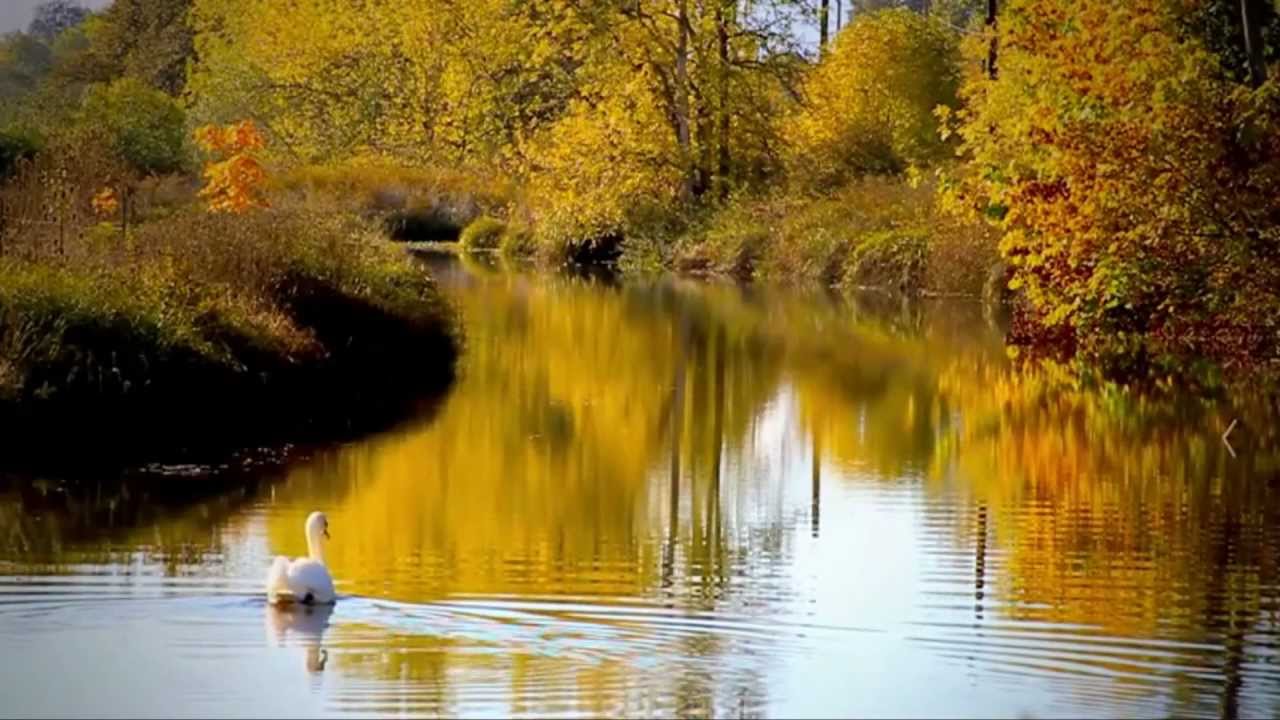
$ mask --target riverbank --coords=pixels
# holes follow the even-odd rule
[[[451,382],[459,344],[452,315],[429,278],[404,251],[355,218],[321,218],[288,211],[264,211],[240,216],[211,214],[193,208],[146,222],[124,233],[110,224],[63,238],[57,248],[34,232],[9,243],[0,257],[0,437],[5,438],[5,463],[20,463],[33,458],[57,464],[92,458],[93,465],[197,458],[232,449],[341,436],[392,422]]]
[[[940,209],[936,184],[928,180],[912,183],[901,177],[865,177],[819,192],[786,187],[683,208],[637,206],[606,231],[554,226],[556,214],[540,213],[539,200],[513,180],[477,169],[448,171],[365,164],[297,168],[273,182],[278,201],[310,213],[338,213],[374,219],[389,237],[418,249],[496,254],[549,267],[564,265],[615,265],[629,275],[668,272],[691,276],[767,282],[799,282],[851,288],[874,288],[909,294],[984,296],[1005,279],[991,277],[1000,268],[996,234],[982,222],[961,219]]]

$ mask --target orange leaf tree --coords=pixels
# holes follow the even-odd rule
[[[91,200],[91,205],[95,212],[101,216],[105,216],[113,214],[119,209],[119,196],[115,189],[110,187],[105,187],[93,196]]]
[[[206,183],[200,194],[208,203],[210,211],[239,213],[270,206],[263,194],[266,173],[256,154],[265,147],[265,140],[251,119],[225,126],[209,125],[198,128],[195,134],[196,142],[211,158],[203,170]]]

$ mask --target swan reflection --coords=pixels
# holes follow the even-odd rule
[[[305,663],[308,672],[317,673],[324,671],[328,656],[327,652],[322,646],[323,636],[329,625],[329,621],[334,609],[332,605],[304,606],[300,605],[276,606],[268,604],[266,608],[266,622],[269,643],[273,641],[278,647],[299,646],[305,648]]]

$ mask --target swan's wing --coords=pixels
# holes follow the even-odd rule
[[[328,604],[334,602],[336,595],[333,580],[326,566],[317,560],[304,558],[293,561],[288,568],[288,586],[294,598],[300,602],[308,602],[318,604]]]
[[[269,603],[276,604],[291,601],[293,595],[289,579],[290,563],[287,557],[277,556],[268,571],[266,583],[266,589]]]

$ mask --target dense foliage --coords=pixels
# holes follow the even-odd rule
[[[939,135],[935,107],[954,107],[960,78],[958,36],[936,19],[903,9],[892,9],[859,17],[836,40],[827,57],[809,75],[805,88],[808,102],[788,121],[783,131],[793,173],[821,186],[837,185],[867,173],[901,173],[909,167],[924,167],[940,160],[947,150]]]
[[[1191,13],[1206,3],[1151,0],[1117,3],[1092,0],[1067,6],[1048,0],[1019,0],[1006,4],[999,31],[1000,63],[998,78],[974,77],[967,84],[960,128],[968,161],[957,196],[994,217],[1003,235],[1001,249],[1013,267],[1012,285],[1024,298],[1033,339],[1053,338],[1111,362],[1116,370],[1174,369],[1183,357],[1209,357],[1229,365],[1280,363],[1280,85],[1274,77],[1253,89],[1196,33],[1187,31]]]

